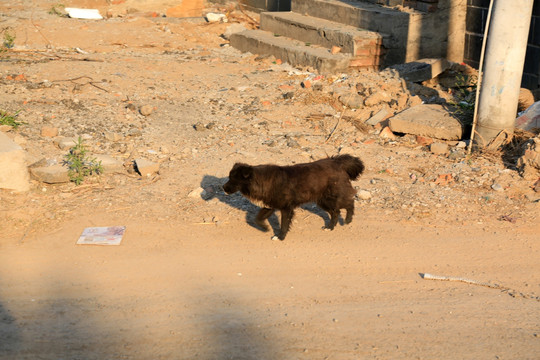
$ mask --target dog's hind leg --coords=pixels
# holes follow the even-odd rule
[[[294,210],[292,209],[281,209],[281,226],[280,233],[277,237],[278,239],[283,241],[290,228],[291,222],[294,215]]]
[[[325,229],[332,230],[333,230],[337,223],[339,218],[339,213],[340,213],[339,209],[333,209],[329,211],[330,217],[330,222],[327,228]]]
[[[269,226],[265,224],[265,221],[274,213],[274,209],[268,208],[261,208],[256,217],[255,221],[258,226],[262,228],[265,232],[269,230]]]
[[[352,222],[352,220],[354,213],[354,199],[351,199],[350,203],[345,207],[346,211],[346,213],[345,224],[348,224]]]

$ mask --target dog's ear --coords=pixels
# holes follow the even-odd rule
[[[239,174],[242,178],[247,179],[248,179],[252,176],[253,170],[252,166],[249,165],[244,163],[235,163],[231,171],[231,172],[235,172]]]

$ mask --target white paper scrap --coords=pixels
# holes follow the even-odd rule
[[[65,10],[70,18],[85,19],[100,20],[104,18],[100,15],[100,14],[98,9],[91,9],[71,8],[65,8]]]
[[[77,244],[85,245],[120,245],[126,228],[125,226],[113,226],[109,227],[93,227],[85,228],[82,233],[77,242]]]

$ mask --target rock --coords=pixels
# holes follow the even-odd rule
[[[423,146],[427,146],[430,145],[434,142],[432,138],[428,137],[421,136],[417,135],[416,137],[416,141],[419,145]]]
[[[447,154],[449,149],[448,144],[439,142],[435,142],[430,145],[430,150],[433,154],[442,155]]]
[[[306,89],[311,88],[312,84],[310,80],[305,80],[301,82],[301,86]]]
[[[392,140],[396,138],[395,134],[394,134],[388,126],[385,126],[381,131],[379,135],[379,137]]]
[[[117,133],[111,132],[106,131],[104,134],[106,140],[113,142],[116,142],[122,139],[122,137],[121,135]]]
[[[206,20],[209,22],[224,22],[224,23],[228,22],[228,20],[225,14],[217,13],[210,13],[206,14]]]
[[[151,105],[143,105],[139,110],[139,111],[143,116],[147,116],[151,115],[154,109],[153,108]]]
[[[68,167],[61,164],[54,165],[42,167],[34,167],[30,169],[32,176],[37,180],[41,182],[52,184],[69,182],[70,180],[68,174]]]
[[[389,94],[384,91],[381,91],[373,93],[364,100],[364,105],[369,107],[374,106],[381,103],[382,102],[390,102],[392,99]]]
[[[71,138],[63,137],[54,140],[54,144],[59,148],[62,150],[66,150],[70,149],[76,145],[78,140],[77,138]]]
[[[226,28],[225,32],[222,35],[224,39],[229,40],[230,36],[233,34],[241,32],[247,30],[247,28],[243,25],[238,23],[234,23],[232,24]]]
[[[397,70],[401,77],[412,82],[421,82],[435,78],[450,67],[448,60],[440,58],[442,59],[422,59],[407,63],[391,66],[391,68]]]
[[[396,115],[389,120],[389,126],[393,132],[405,133],[447,140],[461,140],[463,130],[461,123],[450,114],[443,106],[434,104],[423,104],[408,109]]]
[[[340,102],[350,108],[356,109],[361,108],[364,102],[364,98],[361,96],[355,93],[351,93],[349,94],[345,94],[340,96],[339,99]]]
[[[104,154],[97,154],[90,157],[94,157],[97,162],[101,162],[101,165],[103,168],[104,173],[123,173],[124,171],[123,162],[114,158],[112,156]]]
[[[504,191],[504,190],[503,186],[498,183],[494,183],[491,187],[494,191]]]
[[[371,199],[372,196],[370,192],[366,190],[359,190],[357,193],[358,198],[362,200],[367,200]]]
[[[383,108],[365,122],[367,124],[373,126],[385,120],[390,114],[389,109],[387,105],[384,105]]]
[[[46,137],[54,137],[58,136],[59,130],[57,127],[47,126],[43,126],[41,129],[41,136]]]
[[[341,47],[336,46],[332,46],[331,50],[331,54],[336,54],[340,53],[342,49],[341,48]]]
[[[520,112],[524,111],[534,104],[535,100],[533,93],[528,89],[525,88],[521,88],[519,93],[518,104],[518,112]]]
[[[148,160],[143,158],[137,158],[139,159],[135,159],[135,169],[140,175],[145,177],[150,176],[159,172],[159,164]]]
[[[199,199],[204,198],[204,194],[207,192],[201,187],[198,187],[190,192],[188,195],[188,197],[195,199]]]
[[[521,176],[526,179],[531,179],[538,178],[540,169],[540,137],[536,136],[535,138],[530,139],[526,142],[524,146],[523,155],[518,159],[517,164],[518,171]]]
[[[0,188],[13,190],[21,192],[30,190],[29,176],[25,161],[25,153],[23,149],[12,141],[8,136],[1,132],[0,133]]]

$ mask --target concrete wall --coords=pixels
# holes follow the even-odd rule
[[[481,52],[482,41],[486,23],[490,0],[467,0],[467,7],[464,62],[478,69]],[[535,98],[540,100],[540,0],[534,0],[533,14],[530,27],[527,50],[521,86],[529,89],[535,93]]]

